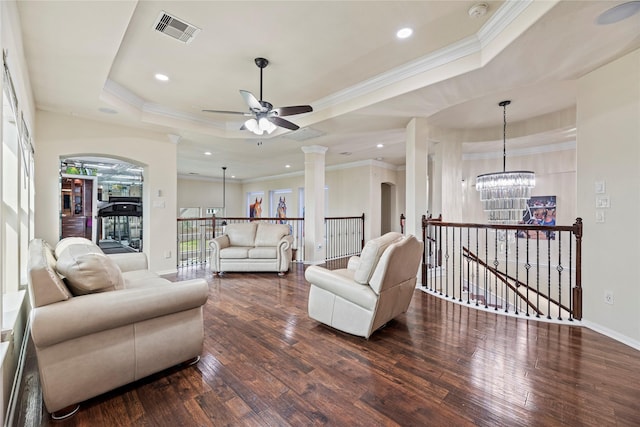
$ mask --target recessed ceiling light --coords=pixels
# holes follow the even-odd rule
[[[377,148],[382,148],[385,146],[381,143],[379,143],[378,145],[377,143]]]
[[[286,167],[284,168],[288,168],[292,167],[288,164],[284,166]]]
[[[169,77],[166,75],[160,73],[156,73],[154,77],[159,81],[160,81],[164,82],[169,81]]]
[[[613,7],[605,11],[596,18],[596,23],[600,25],[606,25],[618,22],[632,16],[640,11],[640,1],[632,1],[623,3]]]
[[[231,178],[235,178],[237,176],[233,175],[232,174]]]
[[[203,153],[205,154],[204,155],[208,156],[212,155],[212,153],[208,151]]]
[[[396,36],[400,39],[404,39],[409,37],[412,35],[413,31],[411,28],[407,27],[406,27],[397,31]]]

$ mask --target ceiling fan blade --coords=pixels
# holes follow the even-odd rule
[[[272,110],[275,116],[287,116],[305,113],[314,111],[310,105],[300,105],[298,106],[292,106],[276,108]]]
[[[250,92],[244,90],[240,90],[240,93],[243,98],[252,111],[257,112],[263,112],[263,107],[262,105],[256,97]]]
[[[270,122],[280,127],[286,128],[291,130],[295,130],[299,129],[299,126],[285,119],[276,116],[272,116],[267,118]]]
[[[251,116],[254,115],[248,112],[229,111],[223,110],[218,110],[204,109],[201,111],[206,112],[224,114],[242,115],[245,116]]]

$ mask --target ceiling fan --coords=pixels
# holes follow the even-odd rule
[[[240,93],[249,108],[249,112],[244,112],[204,109],[203,112],[207,112],[227,114],[238,114],[251,117],[243,125],[239,130],[247,130],[251,131],[257,135],[263,135],[266,131],[269,135],[278,127],[294,130],[299,129],[299,126],[281,117],[305,113],[313,111],[311,105],[304,105],[273,108],[272,104],[262,99],[263,69],[270,63],[267,59],[258,57],[254,60],[256,65],[260,68],[260,99],[257,99],[251,92],[244,90],[240,90]]]

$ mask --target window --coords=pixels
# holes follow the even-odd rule
[[[34,236],[34,162],[33,149],[28,125],[18,107],[18,100],[4,54],[2,81],[2,148],[0,152],[0,162],[2,169],[0,176],[0,197],[2,204],[0,211],[0,282],[2,290],[2,307],[1,312],[3,340],[12,329],[24,297],[27,278],[28,244]]]

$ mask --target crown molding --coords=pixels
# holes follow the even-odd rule
[[[478,54],[509,27],[534,1],[530,0],[506,0],[487,21],[476,34],[465,38],[444,48],[435,51],[423,57],[363,81],[350,87],[313,102],[314,110],[319,111],[340,104],[381,89],[471,55]],[[146,101],[113,80],[107,79],[103,88],[104,92],[113,96],[144,113],[180,121],[195,123],[226,130],[225,122],[204,119],[199,116]]]
[[[398,67],[316,101],[312,103],[316,110],[321,110],[349,100],[375,91],[387,86],[398,83],[406,79],[431,70],[470,55],[479,53],[511,25],[534,0],[511,0],[505,2],[487,21],[476,34],[465,38],[444,48],[435,51],[423,57]]]
[[[552,144],[548,144],[525,148],[517,149],[510,149],[507,157],[515,157],[532,155],[576,149],[576,140]],[[475,160],[486,159],[503,158],[503,151],[489,151],[491,152],[471,153],[464,153],[462,156],[462,160]]]

